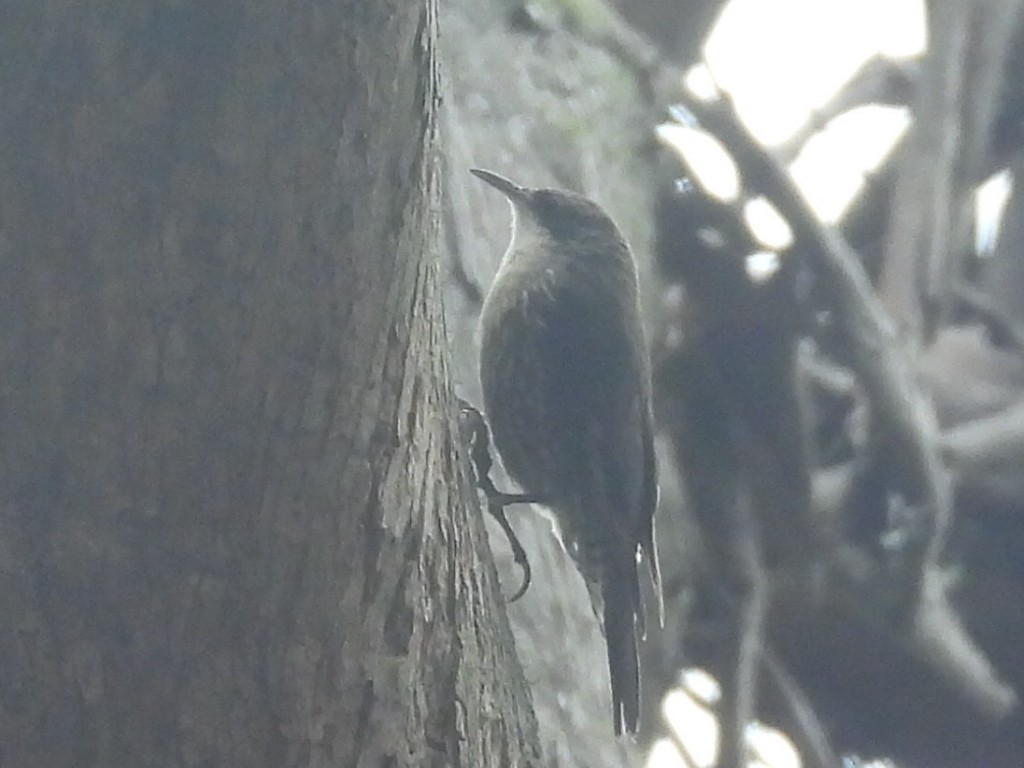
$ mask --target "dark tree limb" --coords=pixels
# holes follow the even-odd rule
[[[904,345],[877,297],[856,253],[835,230],[817,220],[787,171],[758,144],[736,117],[724,95],[711,103],[697,100],[682,87],[682,73],[670,66],[653,64],[650,48],[631,36],[619,48],[634,57],[638,71],[648,73],[664,103],[680,102],[734,155],[749,192],[765,196],[783,214],[816,270],[838,318],[838,327],[852,370],[864,388],[871,404],[874,445],[880,445],[893,468],[898,490],[917,511],[916,521],[893,563],[900,577],[894,589],[892,567],[880,573],[876,563],[867,564],[858,554],[855,568],[847,558],[840,558],[841,588],[861,609],[879,610],[874,619],[895,630],[914,654],[955,685],[981,711],[1000,718],[1016,705],[1014,692],[997,678],[986,658],[969,637],[943,595],[944,583],[938,565],[952,512],[952,487],[940,453],[940,436],[932,407],[917,383],[912,351]]]
[[[774,204],[791,225],[796,241],[807,249],[839,318],[838,326],[849,355],[851,367],[867,391],[880,441],[900,469],[898,480],[902,491],[925,510],[922,526],[902,553],[908,580],[904,604],[912,603],[920,591],[925,569],[939,557],[952,507],[951,489],[938,452],[938,428],[929,404],[918,388],[908,354],[878,300],[857,256],[839,234],[817,220],[786,170],[759,146],[724,100],[710,105],[690,98],[688,105],[705,128],[717,136],[741,161],[746,184]]]
[[[718,765],[722,768],[744,768],[749,762],[747,727],[756,720],[760,658],[760,650],[763,646],[766,618],[769,608],[769,580],[762,558],[762,545],[750,497],[739,499],[734,517],[734,563],[740,572],[741,594],[739,601],[733,652],[724,673],[720,739],[720,757]]]
[[[931,40],[914,109],[915,119],[904,147],[894,195],[901,203],[893,208],[886,255],[879,286],[881,300],[914,347],[930,340],[949,310],[952,292],[962,278],[971,214],[970,195],[989,164],[990,142],[1006,65],[1020,13],[1021,0],[981,0],[969,4],[953,0],[938,0],[929,4],[929,36]]]
[[[684,90],[682,73],[668,65],[656,66],[657,54],[634,34],[623,40],[619,48],[634,58],[638,70],[648,73],[665,103],[682,102],[704,128],[715,135],[733,155],[743,173],[744,182],[750,192],[764,195],[782,214],[820,272],[824,286],[840,316],[839,326],[851,358],[851,367],[863,383],[871,401],[875,425],[885,425],[880,441],[899,468],[900,489],[924,510],[923,527],[911,539],[902,555],[908,580],[904,602],[912,602],[920,594],[925,568],[936,560],[942,548],[952,510],[952,492],[938,453],[938,428],[928,402],[916,384],[911,358],[878,300],[857,255],[835,230],[818,221],[785,168],[763,149],[740,122],[723,94],[713,103],[699,100]]]

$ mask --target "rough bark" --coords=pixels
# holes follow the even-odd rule
[[[437,95],[434,2],[226,2],[44,3],[2,2],[0,100],[0,507],[0,763],[19,766],[189,765],[343,766],[537,765],[535,728],[504,616],[456,433],[436,266],[434,142]]]

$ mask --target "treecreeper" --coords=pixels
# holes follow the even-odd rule
[[[644,334],[635,261],[626,241],[610,217],[595,202],[573,192],[523,187],[489,171],[473,169],[472,173],[506,195],[512,206],[512,236],[481,310],[480,374],[485,413],[498,454],[509,476],[550,511],[555,530],[583,577],[606,640],[615,733],[637,732],[640,708],[639,639],[646,630],[637,566],[645,558],[657,594],[659,622],[662,614],[660,578],[655,543],[654,516],[658,493],[653,437],[650,361]]]

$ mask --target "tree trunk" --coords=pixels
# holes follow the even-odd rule
[[[436,267],[434,146],[437,97],[434,2],[237,2],[40,3],[9,0],[2,4],[0,106],[0,611],[0,764],[15,766],[479,766],[537,764],[535,725],[495,588],[495,576],[455,431]]]

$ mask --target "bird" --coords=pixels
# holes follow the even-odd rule
[[[627,242],[611,218],[594,202],[574,192],[521,186],[489,170],[473,169],[471,173],[507,196],[512,208],[512,236],[481,308],[479,370],[485,414],[495,447],[508,476],[549,511],[555,532],[583,578],[606,641],[615,735],[637,732],[640,708],[639,640],[646,628],[638,571],[641,558],[646,561],[656,596],[659,623],[663,612],[654,523],[658,494],[653,425],[650,359],[644,333],[636,263]]]

